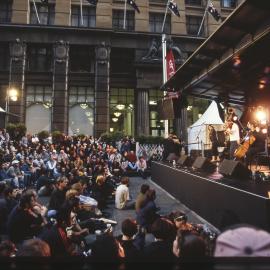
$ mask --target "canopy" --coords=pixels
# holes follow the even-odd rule
[[[208,132],[208,125],[213,125],[217,131],[223,128],[224,123],[220,117],[218,107],[216,102],[214,101],[213,101],[201,117],[193,124],[188,128],[188,144],[189,152],[194,149],[197,150],[201,150],[202,148],[206,148],[209,143]]]

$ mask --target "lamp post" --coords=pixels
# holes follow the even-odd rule
[[[5,112],[6,110],[5,126],[7,125],[9,112],[9,102],[10,100],[16,102],[18,99],[18,90],[15,88],[12,87],[10,88],[11,87],[7,88],[6,95]]]

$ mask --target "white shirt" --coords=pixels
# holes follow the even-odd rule
[[[239,128],[237,124],[235,123],[233,123],[232,127],[229,134],[230,138],[230,141],[239,141],[240,139]]]
[[[115,207],[118,209],[123,209],[126,204],[126,202],[130,199],[129,196],[129,190],[127,186],[122,184],[117,187],[115,195]]]

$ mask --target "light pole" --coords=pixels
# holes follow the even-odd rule
[[[9,113],[9,102],[10,100],[16,102],[18,99],[18,90],[15,88],[13,87],[9,88],[11,87],[7,88],[6,95],[5,112],[6,110],[5,126],[7,125]]]

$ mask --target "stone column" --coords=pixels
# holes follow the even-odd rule
[[[52,131],[58,130],[64,133],[68,133],[68,75],[69,53],[69,47],[67,43],[63,41],[58,41],[54,46],[54,57],[53,80],[53,93],[52,100],[53,98],[52,113]]]
[[[143,135],[149,135],[149,128],[150,130],[149,121],[149,93],[147,89],[136,89],[136,133],[138,136]]]
[[[95,68],[95,119],[94,136],[99,137],[103,133],[109,131],[109,92],[110,82],[109,78],[110,74],[110,47],[105,45],[104,41],[100,46],[96,47],[95,53],[96,57]]]
[[[15,39],[17,40],[11,43],[10,44],[10,54],[9,77],[9,86],[6,93],[6,111],[11,114],[7,116],[6,121],[16,123],[25,123],[25,76],[26,54],[26,44],[19,39]],[[12,97],[9,96],[8,91],[13,88],[17,90],[18,95],[16,101],[12,100]]]

